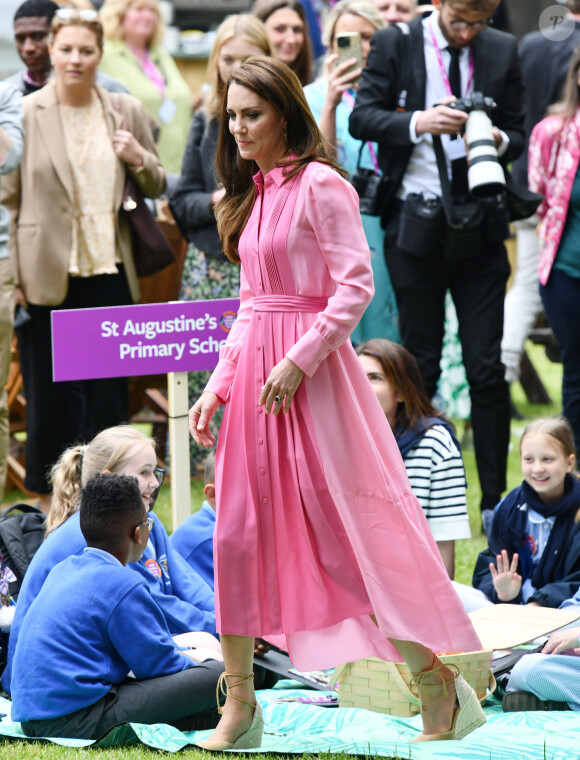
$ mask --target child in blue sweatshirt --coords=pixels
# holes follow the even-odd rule
[[[152,510],[163,472],[158,469],[153,441],[134,428],[127,426],[116,426],[102,431],[87,446],[76,446],[66,450],[52,471],[53,499],[47,522],[47,537],[36,553],[27,571],[20,591],[10,634],[6,669],[2,674],[2,688],[10,694],[12,662],[21,624],[30,606],[38,594],[53,567],[69,556],[82,553],[86,544],[81,531],[78,512],[81,487],[96,473],[107,471],[137,477],[145,509]],[[152,597],[160,608],[172,635],[195,632],[195,641],[199,647],[214,649],[219,659],[221,655],[219,642],[215,636],[216,627],[213,589],[177,553],[171,546],[166,532],[160,520],[156,520],[143,555],[138,562],[132,562],[127,566],[146,581]]]
[[[205,460],[204,473],[204,493],[206,498],[200,510],[189,517],[174,531],[170,538],[170,543],[172,547],[204,580],[214,590],[213,538],[216,520],[215,475],[215,452],[212,451]]]
[[[25,735],[95,739],[122,722],[165,723],[187,730],[202,725],[196,717],[215,711],[215,690],[223,665],[213,659],[198,665],[194,652],[180,650],[173,640],[161,611],[152,598],[145,580],[125,565],[139,560],[147,544],[154,518],[148,516],[136,478],[105,473],[94,476],[83,489],[80,508],[80,527],[87,545],[82,554],[71,556],[53,568],[22,622],[14,656],[12,678],[12,720],[21,722]]]

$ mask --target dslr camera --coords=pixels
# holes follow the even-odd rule
[[[492,130],[492,123],[489,115],[497,105],[491,97],[486,97],[480,92],[475,92],[471,97],[461,98],[449,103],[447,107],[467,113],[468,117],[465,128],[465,136],[468,152],[468,184],[470,192],[477,198],[488,198],[501,194],[506,184],[504,172],[499,160]]]

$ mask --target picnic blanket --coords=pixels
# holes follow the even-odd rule
[[[295,682],[285,681],[273,690],[261,691],[258,696],[264,710],[267,725],[262,748],[246,751],[262,754],[342,753],[356,755],[398,756],[407,760],[440,760],[451,758],[462,760],[550,760],[572,760],[580,757],[580,714],[575,712],[532,712],[503,714],[498,699],[490,698],[485,709],[489,721],[461,741],[430,742],[417,745],[407,743],[421,731],[421,718],[397,718],[360,709],[323,707],[295,702],[277,702],[281,698],[311,696],[313,691],[292,688]],[[139,743],[167,752],[177,752],[208,736],[210,731],[183,733],[167,725],[126,724],[115,728],[97,742],[74,739],[46,739],[56,744],[75,747],[111,747]],[[0,739],[27,740],[18,724],[10,721],[10,701],[0,698],[0,713],[6,713],[0,722]]]

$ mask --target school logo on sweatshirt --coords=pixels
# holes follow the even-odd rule
[[[530,553],[532,557],[536,557],[535,556],[538,550],[538,543],[536,539],[531,534],[527,534],[527,542]]]
[[[157,561],[153,559],[147,559],[144,564],[148,571],[157,579],[161,578],[162,574],[161,568]]]

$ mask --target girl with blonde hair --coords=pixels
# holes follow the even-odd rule
[[[520,443],[520,453],[523,483],[514,489],[499,503],[494,512],[489,537],[489,548],[479,555],[473,577],[473,586],[481,591],[494,603],[523,604],[556,608],[575,594],[580,587],[580,480],[573,474],[576,463],[573,433],[569,421],[562,417],[536,419],[525,428]]]
[[[93,475],[102,472],[123,473],[132,456],[146,447],[155,445],[153,439],[146,437],[134,427],[122,425],[104,430],[94,438],[90,445],[77,445],[66,450],[52,469],[51,476],[53,487],[53,498],[50,511],[46,522],[46,537],[79,509],[81,489]]]

